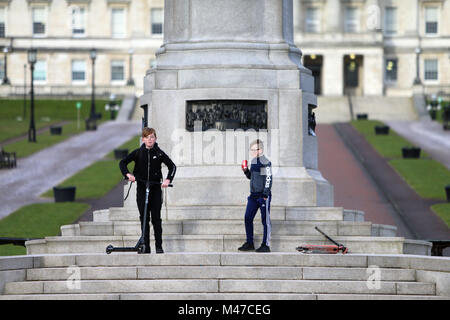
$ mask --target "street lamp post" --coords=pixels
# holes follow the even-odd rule
[[[36,142],[36,133],[34,117],[34,85],[33,81],[34,65],[36,63],[37,57],[37,50],[35,49],[29,49],[28,52],[28,61],[30,65],[31,75],[31,107],[30,122],[28,134],[28,141],[31,142]]]
[[[92,89],[91,102],[90,119],[96,119],[95,102],[95,67],[96,53],[96,49],[92,49],[90,52],[90,56],[92,61]]]
[[[9,51],[9,47],[5,46],[3,49],[4,57],[4,76],[3,78],[2,85],[9,85],[10,83],[10,82],[7,76],[7,55]]]
[[[91,49],[90,53],[90,57],[92,61],[92,80],[91,101],[91,105],[90,114],[88,119],[86,119],[86,130],[88,130],[92,131],[96,130],[96,122],[97,116],[96,118],[95,101],[95,65],[96,53],[97,55],[96,49]]]
[[[421,84],[420,75],[420,57],[421,49],[422,48],[418,47],[415,49],[416,57],[416,77],[414,81],[414,85],[419,85]]]
[[[23,93],[24,97],[23,114],[23,119],[27,118],[26,117],[26,69],[27,65],[25,63],[24,66],[24,95]]]

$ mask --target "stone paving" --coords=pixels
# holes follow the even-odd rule
[[[115,122],[109,121],[97,127],[97,131],[88,131],[45,149],[25,158],[18,159],[17,168],[9,170],[0,170],[0,219],[6,216],[25,205],[54,200],[46,200],[38,197],[43,193],[52,188],[81,170],[99,160],[114,149],[140,133],[141,125],[139,121],[125,122]]]

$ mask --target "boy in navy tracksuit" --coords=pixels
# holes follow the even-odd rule
[[[271,162],[263,155],[263,144],[261,140],[257,139],[250,144],[250,152],[253,158],[251,161],[250,171],[245,165],[242,168],[245,174],[250,181],[250,195],[248,199],[245,216],[246,242],[237,250],[244,251],[250,251],[255,249],[253,241],[253,221],[257,211],[260,209],[262,222],[264,231],[263,240],[261,246],[255,252],[270,252],[270,242],[271,230],[270,211],[272,176]]]

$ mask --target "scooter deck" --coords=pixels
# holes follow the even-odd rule
[[[121,252],[136,252],[141,253],[145,251],[145,246],[143,243],[142,245],[140,241],[133,247],[115,247],[112,245],[107,246],[106,249],[106,253],[109,254],[114,251]]]

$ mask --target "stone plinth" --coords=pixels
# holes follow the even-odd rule
[[[317,105],[317,99],[313,92],[313,78],[310,71],[301,64],[301,52],[293,43],[292,1],[252,0],[244,1],[236,0],[224,2],[217,0],[178,1],[168,0],[165,5],[165,24],[164,43],[157,52],[156,67],[148,70],[144,82],[144,94],[141,98],[141,105],[145,105],[148,110],[148,126],[157,128],[159,145],[172,157],[178,168],[175,180],[175,188],[167,193],[167,206],[212,205],[243,205],[249,192],[248,181],[240,171],[241,160],[249,158],[248,150],[250,141],[259,138],[265,142],[265,153],[273,164],[273,205],[290,206],[333,206],[333,189],[317,169],[317,137],[308,134],[308,105]],[[186,112],[188,103],[192,101],[225,101],[255,100],[264,102],[267,110],[267,129],[258,132],[253,130],[240,130],[222,131],[214,130],[189,132],[186,128]]]

